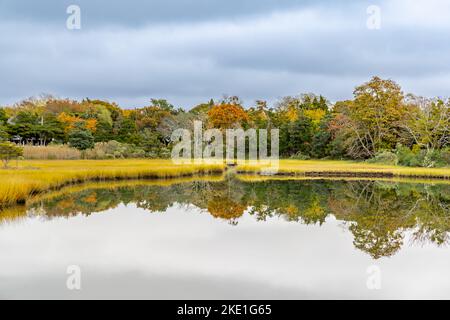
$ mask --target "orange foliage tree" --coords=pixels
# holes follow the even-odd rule
[[[208,211],[213,217],[217,218],[221,218],[227,220],[237,219],[243,215],[247,207],[247,206],[239,203],[232,200],[227,197],[215,197],[208,202]]]
[[[249,122],[249,116],[245,110],[240,105],[224,103],[226,104],[222,104],[216,105],[208,112],[208,117],[209,123],[211,127],[220,129],[224,129],[242,126],[244,124]]]
[[[72,130],[76,127],[77,124],[81,124],[83,126],[88,130],[94,133],[96,131],[97,127],[97,120],[95,119],[85,119],[62,112],[58,117],[57,119],[62,123],[63,123],[64,127],[66,133]]]

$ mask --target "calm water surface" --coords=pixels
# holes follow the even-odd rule
[[[0,298],[49,298],[78,299],[82,298],[217,299],[381,298],[450,298],[450,185],[436,182],[432,184],[378,181],[332,181],[328,180],[243,182],[229,177],[192,181],[101,183],[72,187],[30,200],[26,207],[11,208],[0,213]],[[67,290],[67,268],[72,265],[80,266],[82,290]],[[380,284],[380,289],[370,290],[367,283]]]

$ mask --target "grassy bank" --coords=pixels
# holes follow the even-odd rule
[[[98,180],[141,179],[158,179],[175,178],[187,176],[210,174],[223,172],[223,166],[217,165],[199,165],[181,166],[175,165],[169,160],[102,160],[98,161],[92,160],[69,160],[65,161],[20,161],[18,169],[6,169],[0,170],[0,206],[6,206],[18,203],[25,202],[31,195],[43,192],[49,190],[57,189],[67,184]]]
[[[27,207],[45,201],[50,201],[55,198],[60,197],[69,197],[74,194],[82,192],[86,190],[114,190],[120,188],[130,188],[148,186],[162,186],[167,187],[183,183],[189,183],[194,181],[211,182],[220,182],[224,180],[224,175],[205,175],[201,176],[180,177],[168,179],[140,180],[127,180],[87,182],[73,185],[69,185],[59,188],[55,191],[47,192],[29,196],[25,206],[25,204],[10,206],[4,208],[0,208],[0,225],[7,223],[11,223],[19,221],[22,219],[26,218],[29,207]],[[43,213],[38,210],[35,214],[39,214]]]
[[[38,160],[33,161],[20,161],[18,169],[6,169],[0,170],[0,207],[11,205],[24,202],[32,196],[50,190],[56,190],[66,185],[80,182],[130,179],[161,179],[220,173],[224,171],[224,165],[187,165],[181,166],[175,165],[169,160]],[[302,177],[342,176],[347,178],[358,177],[402,177],[428,179],[450,179],[450,168],[429,169],[423,168],[414,168],[391,166],[345,161],[317,161],[281,160],[279,171],[280,175]],[[241,165],[237,167],[236,171],[254,174],[260,173],[262,168],[258,166]]]
[[[393,166],[350,161],[333,161],[311,160],[281,160],[278,175],[302,176],[311,177],[329,176],[356,177],[397,177],[420,178],[426,179],[431,178],[450,179],[450,167],[442,168],[424,168]],[[245,165],[241,165],[237,167],[237,171],[243,173],[260,174],[263,167],[259,166]]]

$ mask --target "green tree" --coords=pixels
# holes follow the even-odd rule
[[[153,130],[149,129],[145,129],[140,133],[141,141],[141,142],[139,146],[143,148],[148,156],[152,158],[157,158],[155,157],[161,156],[161,152],[163,151],[164,145],[161,141],[162,141],[161,137],[159,133]]]
[[[197,116],[202,116],[205,118],[206,118],[209,111],[214,107],[215,103],[213,99],[211,99],[208,103],[204,103],[197,105],[190,110],[189,113],[191,113]]]
[[[392,80],[384,80],[378,77],[374,77],[368,82],[356,88],[354,92],[355,99],[349,110],[349,115],[351,120],[351,125],[356,135],[359,142],[367,153],[367,156],[373,156],[379,151],[383,149],[394,149],[401,135],[402,130],[401,125],[407,110],[403,101],[404,96],[400,86]]]
[[[38,120],[38,116],[34,113],[29,112],[25,111],[19,111],[16,116],[12,119],[10,124],[8,124],[8,133],[12,135],[17,135],[25,139],[30,139],[35,138],[36,134],[34,127]]]
[[[401,124],[405,121],[407,109],[400,86],[392,80],[384,80],[378,77],[374,77],[369,82],[357,87],[354,92],[355,100],[339,102],[335,104],[333,111],[335,115],[332,126],[335,136],[343,140],[348,155],[353,158],[367,158],[372,157],[378,152],[386,149],[390,150],[394,149],[399,140],[405,131]]]
[[[430,99],[409,95],[407,102],[409,107],[406,119],[402,125],[406,128],[408,139],[421,148],[426,149],[427,154],[431,154],[437,149],[441,149],[450,145],[450,100],[444,101],[441,99]]]
[[[120,142],[124,143],[139,144],[138,132],[136,123],[135,119],[131,116],[128,117],[120,116],[114,125],[113,131],[116,136],[116,140]]]
[[[10,136],[9,135],[7,131],[7,128],[5,126],[1,125],[0,126],[0,142],[3,141],[8,141]]]
[[[284,122],[279,126],[280,132],[280,153],[284,156],[290,156],[295,155],[299,153],[306,155],[310,155],[311,149],[311,145],[313,134],[313,125],[310,119],[302,115],[294,121],[285,123]]]
[[[39,141],[41,145],[46,145],[54,140],[62,142],[64,139],[64,129],[62,123],[58,121],[55,115],[50,113],[46,113],[38,119],[38,123],[32,125],[32,131],[35,136],[38,141]]]
[[[313,134],[313,126],[311,121],[308,117],[300,116],[301,117],[291,124],[289,128],[289,138],[288,145],[290,145],[290,149],[292,154],[301,153],[307,155],[309,155],[311,151],[311,145]]]
[[[90,131],[83,128],[79,126],[76,127],[76,128],[70,131],[68,139],[69,143],[70,146],[82,151],[93,148],[95,143],[94,138],[94,137]]]
[[[157,107],[162,110],[172,112],[175,110],[175,107],[171,104],[165,99],[151,99],[151,102],[152,106]]]
[[[312,146],[311,155],[315,158],[323,158],[330,155],[330,144],[332,141],[332,137],[331,133],[328,128],[331,118],[330,114],[322,119],[317,130],[312,139]]]
[[[108,122],[104,121],[99,121],[95,132],[94,134],[95,142],[107,142],[113,140],[114,138],[112,125]]]
[[[18,158],[18,157],[23,155],[23,148],[20,147],[12,143],[8,142],[1,142],[0,145],[0,159],[2,160],[4,169],[5,168],[7,168],[9,163],[11,159]]]
[[[8,118],[8,117],[4,108],[0,108],[0,122],[1,124],[5,124],[7,122]]]

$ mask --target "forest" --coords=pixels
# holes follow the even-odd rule
[[[430,98],[404,93],[399,84],[392,80],[373,77],[371,80],[356,87],[351,100],[331,102],[324,96],[310,93],[283,97],[271,106],[263,99],[246,106],[238,96],[225,96],[217,101],[212,99],[188,109],[175,106],[164,99],[151,99],[148,106],[131,109],[124,109],[114,102],[90,99],[79,101],[58,98],[48,95],[24,100],[13,105],[0,107],[0,152],[3,158],[9,152],[14,156],[22,156],[28,159],[78,159],[169,158],[173,143],[170,137],[174,130],[180,128],[191,129],[195,120],[200,120],[209,128],[227,129],[231,128],[280,129],[280,157],[294,159],[348,159],[407,166],[436,167],[450,165],[450,99],[438,97]]]

